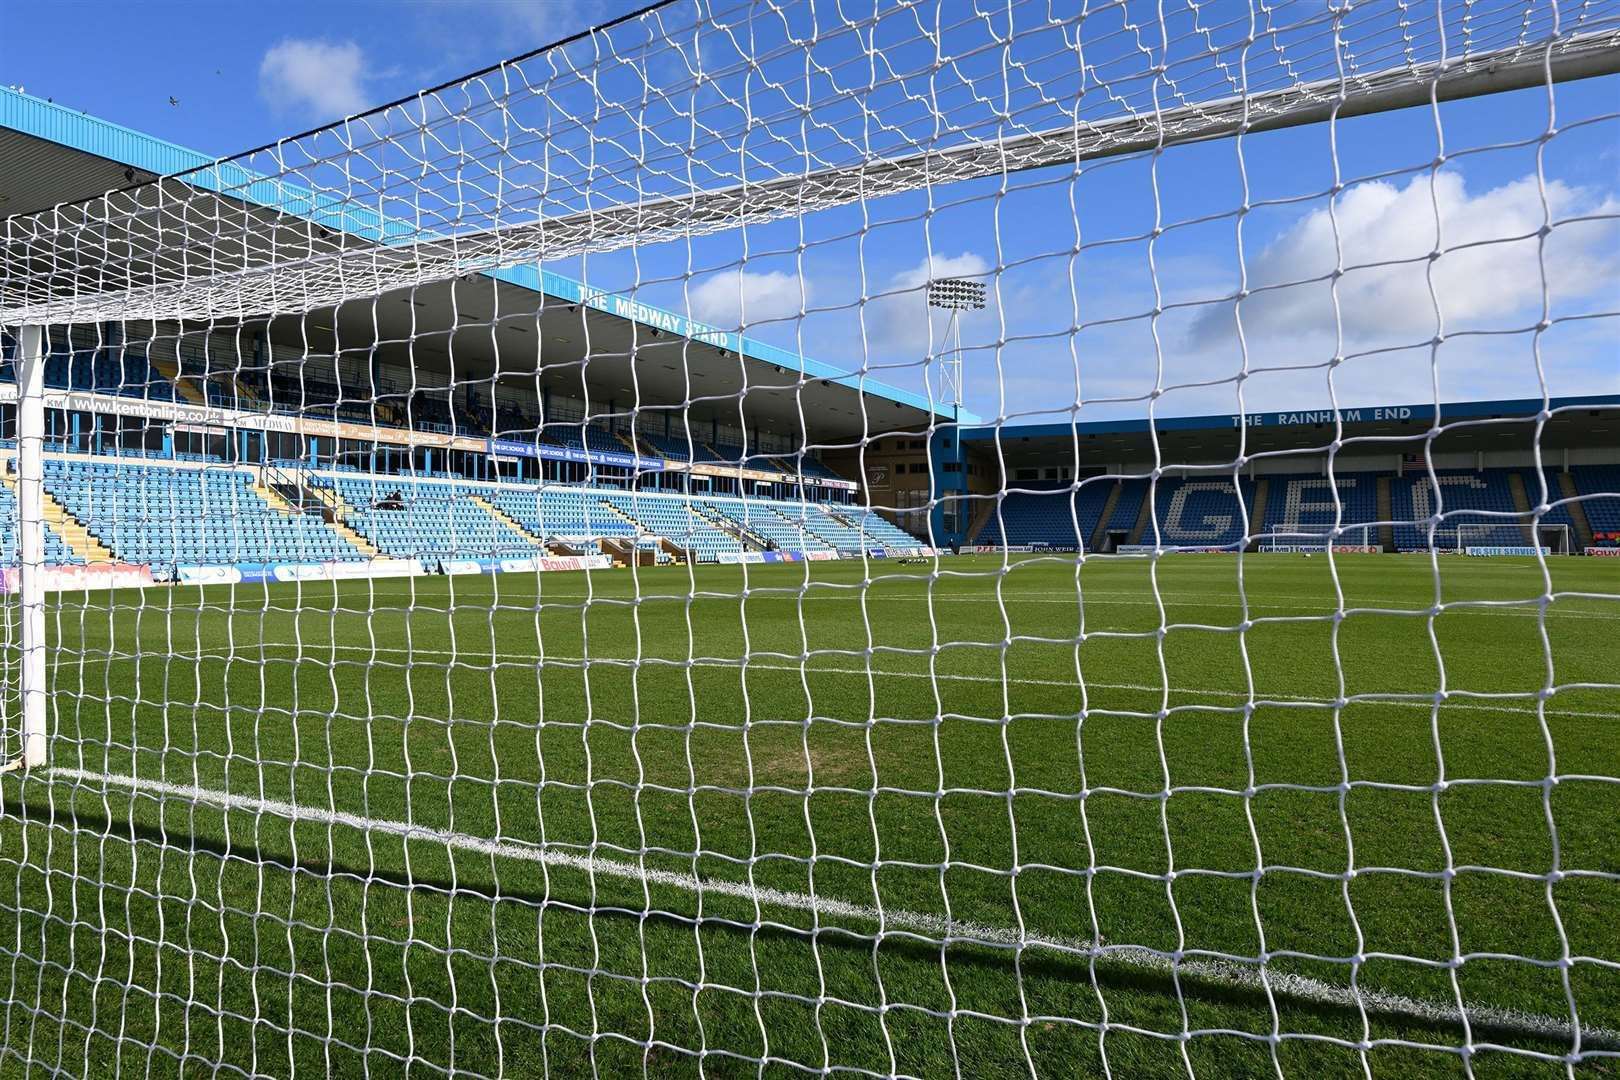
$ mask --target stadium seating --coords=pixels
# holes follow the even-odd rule
[[[1546,499],[1550,508],[1540,519],[1542,524],[1563,525],[1569,528],[1571,545],[1576,544],[1576,523],[1569,504],[1559,504],[1564,497],[1559,478],[1560,469],[1547,467],[1543,472],[1546,484]],[[1541,479],[1533,468],[1520,470],[1527,498],[1533,509],[1541,498]],[[1584,505],[1590,515],[1593,501],[1586,501]]]
[[[697,561],[713,561],[722,553],[742,553],[745,546],[734,536],[722,530],[693,510],[683,498],[643,493],[629,493],[603,490],[596,493],[603,504],[610,506],[642,525],[646,531],[667,539],[690,552]]]
[[[606,509],[590,489],[579,487],[550,486],[528,490],[493,486],[488,490],[491,503],[512,518],[533,535],[544,540],[555,539],[632,537],[636,534],[636,527],[621,515]]]
[[[1085,547],[1096,530],[1115,481],[1105,480],[1084,484],[1076,492],[1066,485],[1049,491],[1009,493],[1000,503],[1000,519],[993,513],[971,541],[976,544],[1005,544],[1016,545],[1041,544],[1056,547]],[[1078,517],[1078,530],[1071,513]]]
[[[272,494],[256,491],[257,474],[202,455],[182,455],[201,467],[186,467],[156,451],[133,451],[113,459],[68,453],[46,459],[46,490],[118,560],[158,566],[347,561],[368,558],[367,542],[383,555],[435,559],[499,558],[533,554],[537,541],[556,540],[585,553],[601,551],[596,540],[662,537],[704,562],[766,546],[794,553],[918,547],[923,542],[873,513],[848,506],[716,496],[692,498],[679,494],[554,484],[534,486],[365,473],[348,464],[309,472],[304,462],[282,461],[279,468],[299,471],[307,485],[340,495],[344,522],[362,541],[352,542],[317,514],[297,512]],[[0,490],[0,558],[15,564],[15,496],[9,488]],[[83,561],[55,531],[47,530],[47,559],[54,564]]]
[[[864,537],[864,543],[859,546],[869,547],[878,546],[887,549],[907,549],[921,546],[926,542],[898,527],[876,513],[868,510],[857,510],[850,515],[859,536]]]
[[[227,468],[186,469],[138,463],[50,459],[45,462],[45,489],[119,560],[162,567],[249,562],[324,562],[360,558],[360,554],[317,516],[276,511],[254,491],[252,475]]]
[[[1444,551],[1458,547],[1458,526],[1467,526],[1466,543],[1476,546],[1515,546],[1527,543],[1523,526],[1510,518],[1489,517],[1473,512],[1482,511],[1512,515],[1518,514],[1509,483],[1509,469],[1489,469],[1480,471],[1445,470],[1435,473],[1440,487],[1437,495],[1426,471],[1393,478],[1391,488],[1392,511],[1395,519],[1394,535],[1397,551],[1423,550],[1429,547],[1428,517],[1438,512],[1447,515],[1435,527],[1433,546]]]
[[[482,490],[480,485],[427,482],[392,476],[361,475],[317,479],[318,483],[334,488],[352,508],[345,518],[348,524],[386,555],[427,559],[485,559],[522,557],[535,554],[536,544],[474,503],[470,496]]]
[[[1264,534],[1306,534],[1276,537],[1278,543],[1299,545],[1312,544],[1311,535],[1324,535],[1335,523],[1334,499],[1327,475],[1320,473],[1271,475],[1268,479],[1268,492],[1262,528]],[[1340,505],[1338,523],[1344,528],[1377,521],[1377,474],[1368,473],[1352,474],[1335,472],[1334,480]],[[1378,544],[1378,533],[1375,527],[1341,535],[1340,544]]]
[[[1148,491],[1148,482],[1143,479],[1125,479],[1120,481],[1119,497],[1105,527],[1109,532],[1123,532],[1129,534],[1140,516]]]
[[[583,431],[579,425],[563,423],[547,424],[541,431],[540,438],[546,443],[567,448],[580,449],[588,448],[592,450],[621,454],[631,453],[630,448],[614,434],[594,425],[585,425]]]
[[[147,358],[138,352],[113,349],[80,350],[69,353],[61,349],[53,349],[46,361],[45,380],[48,387],[85,391],[89,390],[131,397],[147,397],[158,400],[174,400],[174,387],[152,368]]]
[[[17,565],[20,553],[18,535],[18,508],[15,494],[10,484],[0,485],[0,564],[7,566]],[[67,545],[54,529],[47,526],[45,533],[45,562],[51,565],[76,564],[84,562]]]
[[[774,502],[771,507],[795,528],[800,525],[836,550],[847,553],[876,549],[908,549],[922,546],[927,542],[899,528],[876,513],[859,507],[814,504],[807,502]]]
[[[638,438],[657,453],[669,460],[686,461],[691,459],[691,449],[684,438],[648,434],[644,432],[637,432]],[[700,449],[702,444],[696,444]]]
[[[767,503],[756,500],[709,499],[700,501],[699,505],[713,513],[740,525],[784,551],[834,551],[833,545],[815,533],[807,522],[790,519],[792,511],[779,509],[783,504],[773,502]]]
[[[1582,498],[1581,505],[1594,535],[1620,533],[1620,465],[1602,465],[1598,466],[1575,466],[1571,470],[1577,492]]]
[[[705,563],[766,546],[780,551],[820,553],[921,547],[925,541],[861,506],[557,484],[534,486],[366,473],[350,465],[305,474],[309,482],[343,497],[347,525],[384,555],[428,559],[515,557],[534,553],[538,541],[558,541],[580,551],[598,552],[597,540],[661,537]],[[68,454],[46,459],[46,490],[119,560],[165,567],[196,564],[347,561],[367,554],[319,517],[273,505],[255,489],[255,475],[203,455],[181,455],[182,460],[215,467],[187,468],[155,451],[133,450],[112,459]],[[1511,487],[1515,472],[1533,503],[1540,494],[1540,478],[1530,469],[1439,472],[1443,520],[1434,541],[1442,549],[1456,548],[1459,524],[1468,544],[1516,546],[1526,543]],[[1075,545],[1075,513],[1082,545],[1096,532],[1115,483],[1111,481],[1007,495],[972,543]],[[1178,547],[1232,547],[1248,532],[1244,514],[1254,506],[1255,482],[1241,479],[1242,511],[1229,477],[1177,476],[1161,479],[1156,499],[1162,541]],[[1334,523],[1332,500],[1321,473],[1270,475],[1263,534],[1320,533]],[[1620,466],[1576,466],[1570,473],[1599,544],[1620,533]],[[1425,473],[1390,478],[1396,548],[1421,551],[1427,544],[1426,519],[1437,506]],[[1378,521],[1376,473],[1337,475],[1343,527]],[[1140,514],[1146,481],[1120,481],[1108,528],[1129,532]],[[15,495],[0,489],[0,559],[15,564]],[[83,561],[54,530],[47,530],[47,560],[55,564]],[[1576,528],[1568,505],[1551,508],[1544,520]],[[1558,469],[1546,470],[1550,500],[1563,499]],[[1353,533],[1341,542],[1365,542]]]
[[[1238,481],[1243,500],[1241,506],[1231,477],[1217,474],[1161,477],[1154,499],[1154,508],[1158,521],[1160,542],[1168,546],[1199,548],[1204,547],[1235,547],[1242,542],[1248,531],[1246,516],[1254,506],[1254,482],[1246,477]],[[1141,536],[1141,543],[1152,543],[1154,539],[1151,523]]]

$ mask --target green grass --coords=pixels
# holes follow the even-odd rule
[[[1468,1061],[1460,1026],[1389,1010],[1359,1010],[1210,977],[1087,957],[1085,943],[1272,958],[1267,970],[1427,1001],[1530,1012],[1620,1029],[1620,675],[1620,565],[1605,559],[1553,559],[1557,599],[1539,616],[1545,584],[1534,559],[1439,560],[1418,557],[1266,555],[1222,556],[1073,563],[959,558],[933,568],[851,563],[284,586],[53,597],[52,764],[94,775],[36,772],[0,783],[0,967],[8,983],[0,1075],[289,1072],[521,1075],[787,1076],[826,1069],[921,1075],[1211,1075],[1565,1076],[1569,1041],[1476,1024]],[[107,773],[202,788],[796,893],[1067,940],[1082,950],[937,941],[854,914],[823,913],[481,852],[367,828],[204,804],[103,782]]]

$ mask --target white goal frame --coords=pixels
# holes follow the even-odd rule
[[[1379,539],[1380,524],[1359,524],[1346,526],[1316,525],[1279,526],[1271,531],[1260,535],[1256,545],[1256,551],[1271,553],[1321,553],[1337,547],[1363,547],[1383,549]]]
[[[1455,552],[1466,553],[1470,547],[1522,546],[1533,549],[1547,547],[1544,554],[1561,555],[1573,554],[1575,550],[1572,531],[1566,523],[1542,522],[1536,523],[1503,521],[1499,523],[1463,523],[1456,526]],[[1507,527],[1518,528],[1521,532],[1530,531],[1535,533],[1534,540],[1527,540],[1522,537],[1519,545],[1479,544],[1470,542],[1470,537],[1489,534]],[[1543,545],[1540,541],[1544,530],[1553,530],[1562,535],[1561,545]]]

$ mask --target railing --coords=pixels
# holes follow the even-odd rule
[[[264,486],[278,493],[301,514],[320,514],[330,507],[329,503],[307,485],[302,474],[275,465],[267,464],[260,467],[261,481]]]
[[[690,507],[700,517],[723,532],[736,538],[746,546],[750,543],[760,550],[767,550],[771,545],[769,539],[758,533],[746,525],[712,507],[697,503],[690,503]]]

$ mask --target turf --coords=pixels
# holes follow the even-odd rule
[[[1374,1008],[1365,1011],[1288,992],[1288,974],[1469,1010],[1510,1009],[1620,1029],[1620,724],[1620,564],[1600,559],[1551,560],[1551,593],[1536,560],[1274,555],[1163,560],[949,559],[934,568],[836,563],[173,590],[52,597],[52,766],[0,785],[0,965],[8,982],[0,1074],[399,1072],[409,1075],[787,1076],[841,1070],[918,1075],[1250,1075],[1553,1076],[1614,1066],[1616,1045]],[[1129,962],[1128,944],[1195,959],[1268,957],[1274,992],[1251,978]],[[645,868],[647,880],[460,842],[488,840]],[[110,774],[264,800],[231,808],[106,780]],[[846,903],[817,910],[749,899],[739,884]],[[355,818],[290,821],[271,801]],[[357,819],[424,829],[410,839]]]

